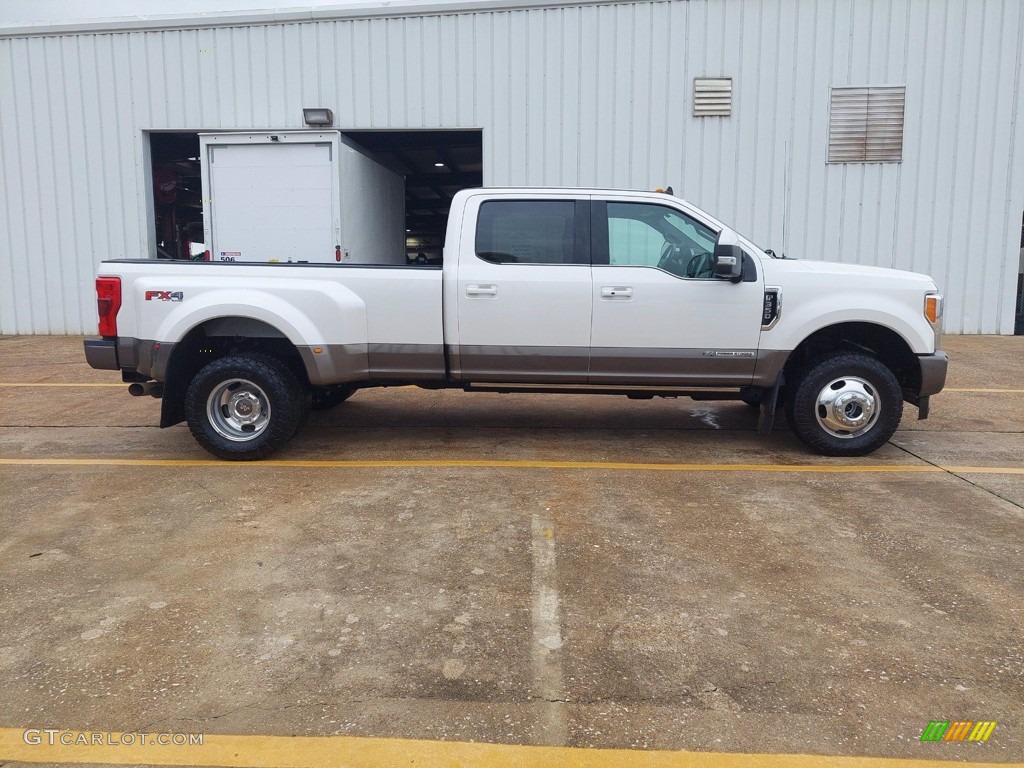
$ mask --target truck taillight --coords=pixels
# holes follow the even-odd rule
[[[99,318],[99,334],[105,337],[117,337],[117,332],[116,316],[121,306],[121,285],[119,277],[97,277],[96,282],[97,303]]]

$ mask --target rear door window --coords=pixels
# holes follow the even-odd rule
[[[478,215],[475,248],[476,255],[482,260],[497,264],[574,264],[589,263],[589,255],[579,248],[576,239],[576,202],[571,200],[491,200],[481,204]]]

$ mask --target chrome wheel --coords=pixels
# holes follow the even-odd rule
[[[834,437],[845,439],[854,438],[870,430],[878,420],[882,404],[876,389],[867,380],[854,376],[849,376],[833,380],[818,393],[816,405],[816,417],[821,428]]]
[[[247,379],[233,378],[222,382],[211,391],[207,401],[207,414],[210,424],[219,435],[231,441],[242,442],[254,439],[264,431],[270,422],[271,410],[267,395],[259,386]]]

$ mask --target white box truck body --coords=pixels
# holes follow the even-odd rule
[[[356,143],[336,131],[290,131],[271,133],[220,132],[200,134],[205,239],[213,261],[383,264],[406,264],[404,213],[404,178],[369,157]]]

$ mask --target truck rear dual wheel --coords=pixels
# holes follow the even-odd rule
[[[203,448],[219,458],[230,460],[252,460],[266,457],[286,443],[304,423],[310,411],[310,393],[285,363],[271,356],[258,354],[225,356],[208,364],[197,373],[188,387],[185,402],[186,419],[191,433]]]
[[[787,398],[786,411],[790,427],[799,439],[818,453],[830,456],[866,456],[883,445],[892,437],[902,418],[903,402],[902,390],[893,372],[877,358],[858,352],[839,352],[820,358],[805,369]]]

